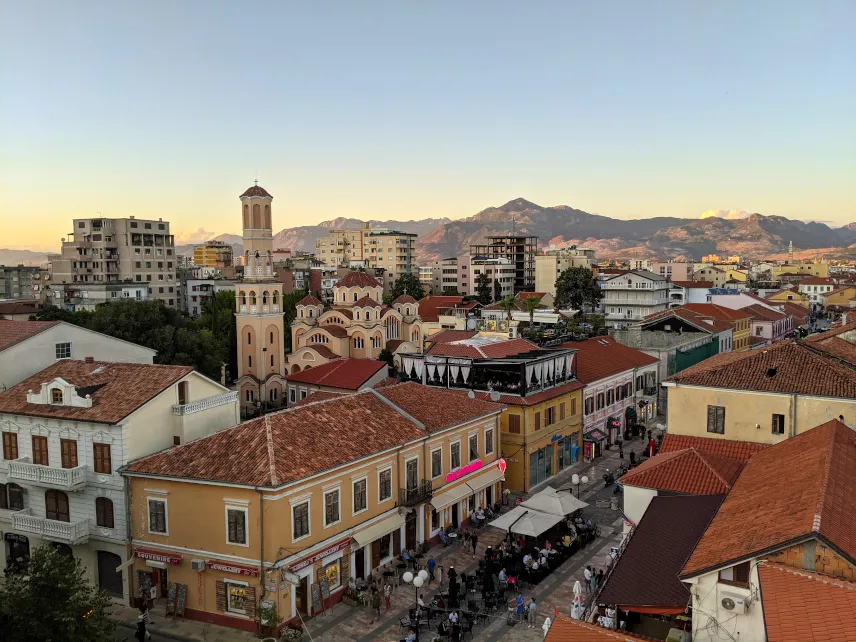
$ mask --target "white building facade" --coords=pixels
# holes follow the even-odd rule
[[[604,296],[602,302],[605,311],[607,327],[621,329],[639,321],[652,314],[666,310],[669,305],[670,284],[665,278],[645,270],[637,270],[614,276],[604,281],[602,287]]]

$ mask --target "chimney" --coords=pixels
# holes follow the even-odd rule
[[[91,356],[86,356],[84,360],[85,363],[94,363],[94,358]]]

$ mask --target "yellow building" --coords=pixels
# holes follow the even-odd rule
[[[771,303],[775,303],[779,304],[788,302],[803,306],[808,309],[810,302],[808,295],[801,293],[795,289],[791,290],[783,289],[770,293],[764,298]]]
[[[666,380],[669,434],[772,444],[804,432],[823,422],[841,417],[849,425],[856,425],[856,373],[847,363],[856,364],[856,325],[851,325],[811,337],[803,342],[787,341],[741,355],[719,354],[679,373]],[[834,355],[827,353],[828,348],[834,350]]]
[[[726,266],[721,266],[726,272],[726,280],[731,281],[746,282],[748,278],[748,272],[745,270],[737,269],[732,267]]]
[[[850,301],[856,297],[856,287],[852,286],[843,286],[835,289],[820,296],[824,308],[829,308],[829,306],[833,306],[850,307]]]
[[[337,267],[362,265],[369,268],[383,268],[392,275],[393,281],[405,273],[418,274],[415,253],[417,235],[383,228],[370,228],[368,223],[363,223],[361,229],[330,229],[328,237],[316,240],[316,256],[326,265]]]
[[[786,263],[774,266],[771,271],[773,280],[779,280],[782,274],[799,274],[808,276],[829,277],[829,263]]]
[[[380,567],[393,563],[401,550],[436,538],[442,525],[463,525],[475,509],[498,500],[505,463],[499,460],[499,419],[505,407],[445,390],[409,383],[313,402],[261,417],[199,440],[133,462],[123,469],[129,487],[133,565],[133,597],[150,596],[164,608],[173,582],[184,596],[185,617],[255,631],[260,610],[274,609],[283,620],[311,617],[341,599],[350,577],[364,578]]]
[[[699,267],[694,270],[693,279],[695,281],[705,281],[712,282],[714,288],[724,288],[728,279],[727,270],[712,265],[708,266]]]
[[[220,241],[212,240],[202,245],[198,246],[194,249],[193,260],[194,265],[213,268],[224,268],[233,266],[233,254],[231,245],[225,243]]]
[[[707,303],[690,303],[681,306],[685,309],[689,310],[703,318],[710,318],[730,324],[733,328],[733,352],[739,352],[750,350],[751,323],[752,315],[744,310],[727,308],[723,306]]]

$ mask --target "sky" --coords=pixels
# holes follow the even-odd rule
[[[700,216],[705,212],[747,211],[842,224],[856,219],[856,2],[773,0],[699,2],[616,0],[610,2],[441,0],[433,2],[292,0],[267,2],[1,0],[0,55],[0,248],[56,249],[75,217],[132,215],[169,220],[178,239],[240,231],[239,195],[256,179],[273,195],[274,228],[308,225],[339,216],[374,219],[461,218],[521,196],[544,206],[563,204],[612,217]]]

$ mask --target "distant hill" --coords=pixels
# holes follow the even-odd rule
[[[40,266],[47,263],[47,253],[28,251],[30,250],[20,250],[4,249],[0,248],[0,265],[10,266],[14,266],[22,264],[29,266]]]

